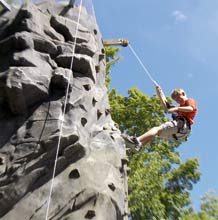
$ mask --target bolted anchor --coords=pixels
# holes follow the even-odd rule
[[[111,39],[109,40],[103,40],[103,45],[106,46],[120,46],[127,47],[129,43],[130,42],[126,39]]]

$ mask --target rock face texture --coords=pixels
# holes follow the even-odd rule
[[[125,215],[125,201],[126,197],[124,189],[125,181],[125,149],[124,142],[120,136],[120,132],[111,118],[105,82],[105,56],[100,33],[94,16],[88,13],[85,6],[56,4],[48,1],[35,5],[31,3],[3,14],[0,18],[0,220],[7,220],[21,219],[26,220],[44,220],[48,211],[48,220],[81,220],[85,219],[106,220],[123,220]],[[55,175],[52,188],[52,178],[55,164],[56,164]],[[49,208],[49,192],[51,193]]]

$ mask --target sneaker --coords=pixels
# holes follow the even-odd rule
[[[134,150],[138,152],[142,149],[142,144],[140,143],[137,145],[135,145]]]
[[[129,144],[132,149],[134,146],[134,150],[138,152],[139,151],[142,149],[142,145],[139,141],[136,136],[124,136],[124,138],[127,142],[128,147],[129,146]]]

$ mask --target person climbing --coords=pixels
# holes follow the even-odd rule
[[[197,111],[197,103],[193,98],[188,98],[184,90],[180,88],[174,89],[171,94],[171,98],[179,104],[178,106],[172,106],[168,103],[164,94],[160,86],[155,81],[157,95],[159,98],[161,104],[165,111],[172,114],[172,120],[164,123],[159,126],[151,128],[150,130],[140,136],[126,136],[123,138],[127,141],[127,145],[129,144],[134,147],[135,151],[140,151],[144,145],[151,141],[155,136],[159,136],[160,138],[165,139],[186,140],[186,139],[190,133],[192,124],[194,123],[194,119],[196,115]]]

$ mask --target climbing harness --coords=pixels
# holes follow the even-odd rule
[[[172,135],[175,140],[187,140],[187,138],[191,131],[191,126],[187,119],[183,116],[179,116],[179,115],[176,116],[172,115],[173,120],[177,121],[178,126],[177,124],[178,129],[177,133]]]
[[[63,114],[61,116],[60,114],[59,120],[61,121],[59,138],[58,141],[57,148],[54,165],[52,179],[51,178],[51,183],[49,195],[48,200],[46,212],[46,218],[44,219],[48,220],[49,211],[50,207],[52,192],[53,191],[55,175],[56,171],[58,156],[59,152],[60,144],[62,133],[64,118],[64,114],[66,110],[67,100],[69,92],[71,76],[71,74],[69,71],[68,79],[68,83],[66,91],[65,99],[64,104]],[[82,1],[84,0],[80,0],[79,9],[78,19],[77,19],[74,43],[73,44],[72,57],[70,66],[70,70],[72,70],[72,66],[73,66],[76,43],[78,32],[79,25],[81,13],[82,5]]]

